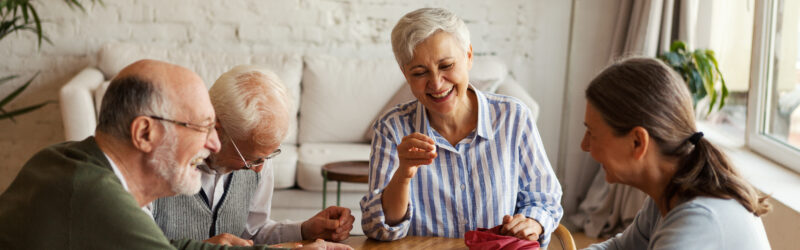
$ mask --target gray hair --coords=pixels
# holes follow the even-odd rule
[[[465,54],[469,49],[470,44],[469,31],[463,21],[453,13],[445,9],[439,8],[422,8],[408,13],[400,19],[393,29],[391,35],[392,48],[396,59],[402,70],[404,65],[410,62],[413,57],[414,48],[420,43],[438,31],[443,31],[448,33],[458,40]]]
[[[253,65],[238,65],[218,78],[209,91],[210,98],[219,120],[227,135],[234,139],[252,138],[256,144],[264,146],[280,143],[286,136],[287,130],[279,130],[279,126],[271,124],[279,112],[288,112],[290,105],[290,100],[286,89],[277,75],[264,67]]]
[[[136,76],[127,76],[120,78],[116,78],[112,80],[103,96],[96,129],[113,137],[127,141],[131,141],[130,125],[136,117],[144,115],[155,115],[171,117],[171,103],[166,100],[163,96],[160,89],[153,83]]]

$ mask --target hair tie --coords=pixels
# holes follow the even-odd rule
[[[687,140],[694,145],[696,145],[700,140],[703,136],[704,134],[701,132],[696,132]]]

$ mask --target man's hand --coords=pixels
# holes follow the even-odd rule
[[[340,241],[348,238],[349,234],[353,227],[354,217],[349,209],[342,207],[332,206],[327,208],[301,224],[301,228],[302,236],[304,240],[316,239],[320,238],[333,241]]]
[[[294,248],[297,250],[353,250],[353,248],[347,245],[341,244],[339,243],[327,242],[321,239],[317,239],[315,242],[308,244],[298,248]]]
[[[521,214],[517,214],[513,216],[505,215],[503,219],[503,225],[500,230],[500,233],[504,235],[513,236],[521,239],[533,241],[537,241],[543,230],[542,226],[536,220],[528,218]]]
[[[227,233],[223,233],[203,241],[209,243],[221,245],[236,246],[253,246],[253,240],[247,240],[243,239],[231,234]]]

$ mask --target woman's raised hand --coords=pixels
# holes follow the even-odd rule
[[[399,162],[399,168],[395,174],[408,179],[413,178],[417,170],[420,165],[428,165],[433,163],[433,159],[437,156],[435,143],[434,140],[427,136],[417,132],[416,132],[403,138],[401,143],[397,146]]]

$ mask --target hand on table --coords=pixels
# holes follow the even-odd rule
[[[503,225],[500,230],[500,233],[504,235],[513,236],[521,239],[533,241],[537,241],[543,230],[542,225],[532,218],[528,218],[521,214],[517,214],[513,216],[505,215],[503,219]]]
[[[232,246],[253,246],[253,240],[247,240],[243,239],[231,234],[227,233],[223,233],[203,241],[204,242],[214,244]]]
[[[349,234],[353,227],[354,217],[349,209],[342,207],[332,206],[327,208],[301,224],[301,231],[303,239],[307,240],[319,238],[334,241],[340,241],[348,238]]]
[[[353,250],[353,248],[347,245],[331,242],[327,242],[321,239],[318,239],[314,242],[294,249],[301,250],[322,250],[320,249],[329,250]]]
[[[406,136],[405,136],[397,147],[399,162],[399,167],[395,175],[401,177],[409,179],[413,178],[417,170],[420,165],[428,165],[433,163],[433,159],[437,156],[435,143],[434,140],[427,136],[417,132]]]

